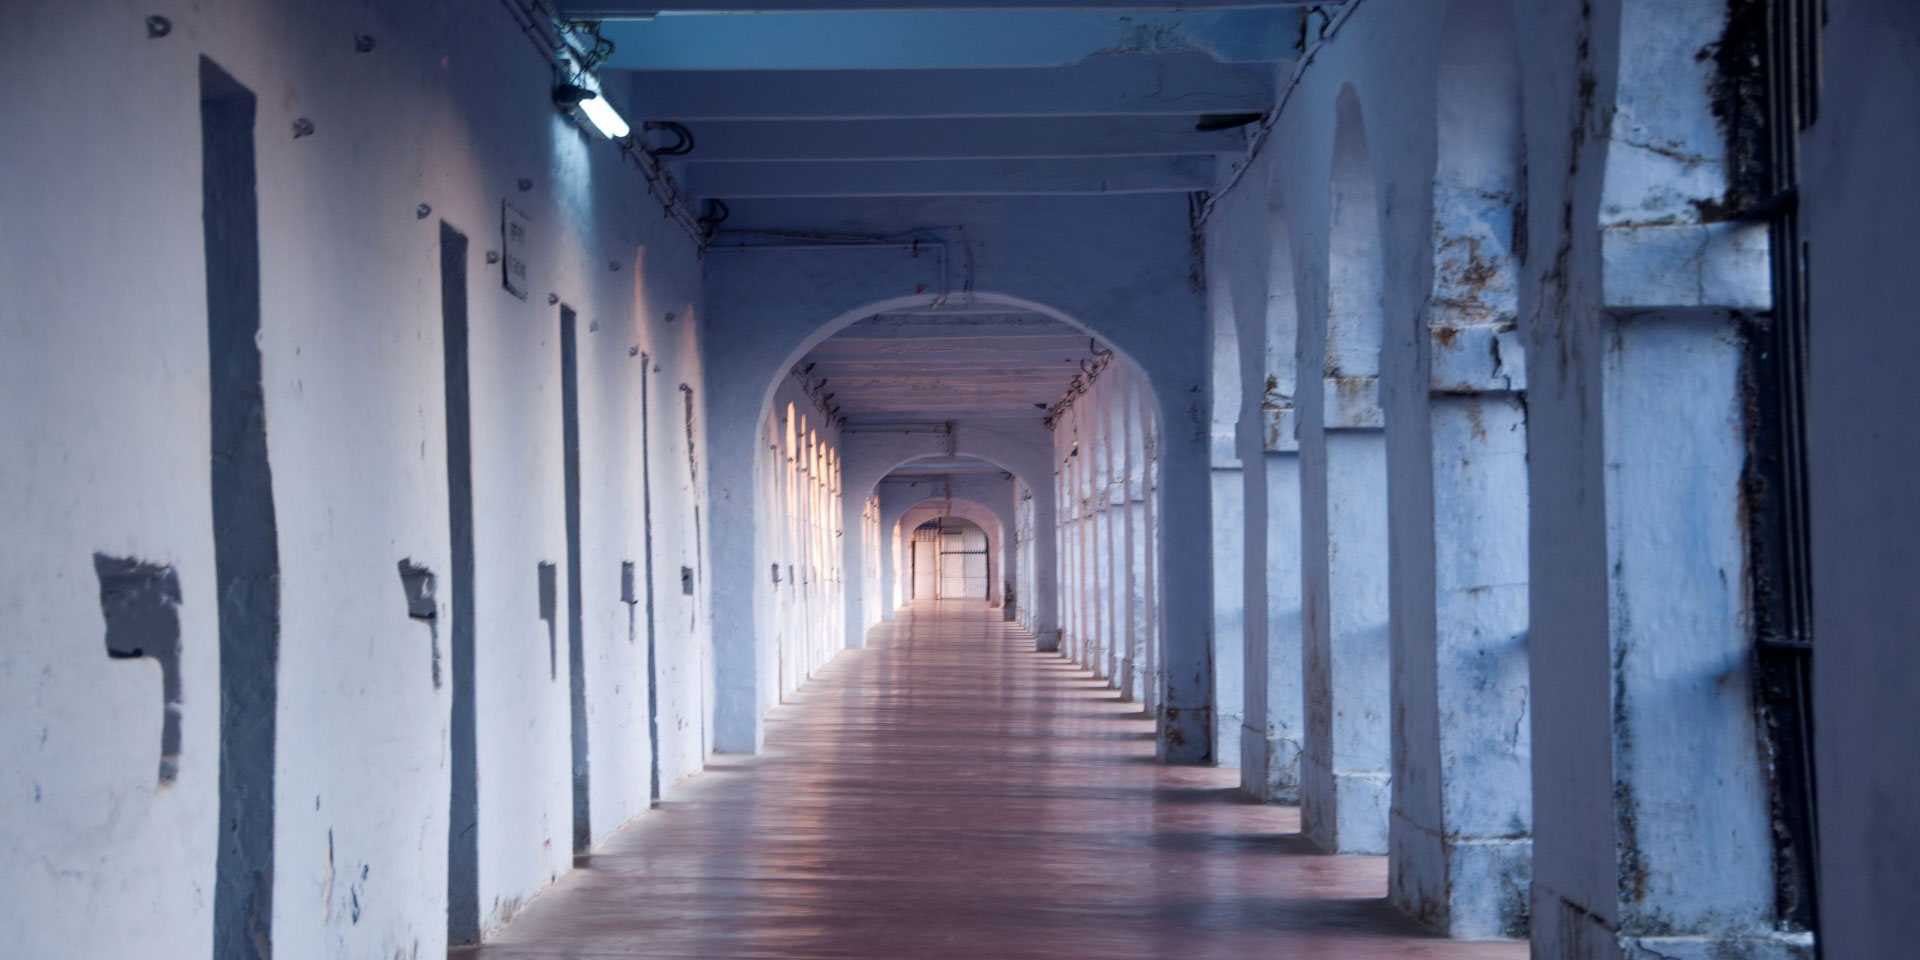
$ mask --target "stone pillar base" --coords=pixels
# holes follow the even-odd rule
[[[1313,762],[1303,756],[1301,791],[1302,831],[1309,839],[1328,853],[1344,854],[1385,855],[1389,849],[1390,775],[1383,771],[1328,771],[1324,768],[1307,769]]]
[[[1620,937],[1620,957],[1624,960],[1813,960],[1813,935],[1805,933],[1778,933],[1731,937]]]
[[[1264,803],[1295,804],[1300,803],[1299,766],[1301,745],[1298,740],[1266,736],[1263,731],[1242,725],[1240,741],[1241,771],[1241,789],[1251,797]]]
[[[1212,731],[1212,709],[1208,707],[1188,708],[1184,709],[1164,703],[1159,704],[1157,730],[1157,757],[1163,762],[1175,764],[1207,764],[1213,762],[1213,744],[1209,742]]]
[[[1529,890],[1531,885],[1532,841],[1526,838],[1513,839],[1459,840],[1444,841],[1449,891],[1445,934],[1456,939],[1525,939],[1529,931]]]
[[[1669,936],[1621,936],[1597,915],[1556,895],[1552,890],[1536,884],[1533,890],[1534,912],[1532,938],[1534,956],[1588,960],[1813,960],[1813,935],[1802,932],[1751,931],[1716,935]]]

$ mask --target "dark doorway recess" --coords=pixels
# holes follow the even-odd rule
[[[661,765],[658,717],[659,693],[656,641],[654,548],[653,541],[653,518],[651,505],[650,387],[651,360],[648,354],[641,353],[641,454],[646,593],[647,667],[651,798],[655,803],[661,799]]]
[[[589,752],[586,704],[581,529],[581,503],[577,317],[574,310],[563,304],[560,309],[560,333],[565,516],[567,561],[568,640],[572,779],[573,852],[585,853],[591,845]]]
[[[452,685],[450,725],[450,809],[448,843],[448,932],[451,943],[470,943],[479,941],[477,754],[475,682],[475,560],[467,286],[468,237],[442,221],[440,228],[440,255],[450,539],[449,672]]]
[[[203,176],[202,183],[210,389],[211,490],[220,663],[219,841],[214,892],[214,957],[221,960],[270,957],[271,941],[279,604],[277,528],[267,444],[259,335],[262,323],[254,135],[255,96],[212,61],[200,59]]]

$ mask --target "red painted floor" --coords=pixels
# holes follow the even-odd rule
[[[1297,834],[1297,811],[1239,801],[1235,771],[1154,764],[1152,724],[1100,682],[1057,655],[1031,652],[1031,638],[974,603],[947,602],[906,611],[865,650],[844,652],[770,717],[767,751],[756,758],[721,758],[523,910],[495,942],[453,956],[483,960],[638,958],[844,958],[1011,960],[1030,958],[1289,958],[1525,958],[1526,944],[1461,943],[1426,937],[1386,905],[1384,859],[1318,856]]]

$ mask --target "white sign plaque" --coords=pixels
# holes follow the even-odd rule
[[[527,217],[504,200],[502,204],[503,284],[508,291],[523,300],[528,298],[528,270],[529,222]]]

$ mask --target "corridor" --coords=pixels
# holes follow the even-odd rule
[[[551,958],[1057,958],[1433,958],[1523,958],[1527,945],[1431,939],[1387,904],[1385,858],[1321,856],[1299,836],[1296,808],[1255,804],[1238,795],[1233,770],[1153,763],[1153,724],[1109,687],[1056,653],[1035,653],[1029,635],[977,601],[938,601],[905,608],[861,650],[843,652],[769,718],[767,748],[761,756],[717,758],[658,811],[623,830],[527,907],[487,946],[453,951],[462,960],[547,960]]]
[[[1390,958],[1898,960],[1920,943],[1920,602],[1920,429],[1912,383],[1920,362],[1919,2],[1904,0],[315,0],[0,0],[0,698],[0,927],[4,960],[360,960]]]

